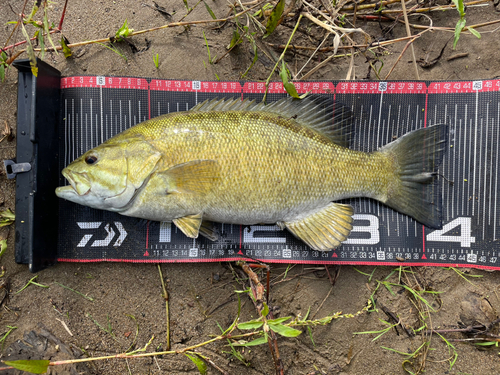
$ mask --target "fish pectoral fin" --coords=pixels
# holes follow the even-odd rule
[[[177,192],[181,192],[207,194],[220,179],[220,166],[218,162],[214,160],[195,160],[189,162],[180,164],[172,167],[161,173],[165,176],[167,186],[166,190],[167,194]]]
[[[212,241],[217,241],[218,239],[218,234],[214,229],[214,223],[210,221],[206,220],[203,220],[199,229],[199,233],[206,238],[207,238]]]
[[[175,225],[189,238],[197,238],[199,234],[202,221],[202,213],[198,213],[200,214],[191,215],[178,218],[172,220]]]
[[[284,226],[297,237],[303,241],[314,250],[323,251],[328,251],[337,247],[348,237],[352,229],[353,220],[352,216],[354,212],[353,208],[349,205],[334,203],[330,203],[329,205],[303,219],[297,221],[278,223],[278,225]]]

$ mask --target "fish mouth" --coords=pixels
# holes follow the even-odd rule
[[[56,190],[56,194],[61,197],[61,195],[66,196],[68,193],[72,195],[76,194],[79,196],[88,195],[91,189],[89,177],[84,173],[71,172],[70,170],[64,169],[61,174],[67,179],[71,186],[58,187]]]

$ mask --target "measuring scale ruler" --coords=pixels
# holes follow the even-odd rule
[[[327,252],[313,251],[290,233],[273,225],[254,225],[250,226],[215,224],[219,239],[214,242],[204,238],[189,239],[172,224],[147,221],[89,208],[61,200],[59,210],[58,261],[192,262],[225,261],[247,257],[260,259],[266,262],[362,264],[448,265],[500,269],[500,236],[498,192],[498,177],[500,133],[500,80],[485,81],[435,82],[295,82],[298,93],[310,92],[328,96],[352,108],[355,116],[353,141],[350,148],[369,152],[375,150],[412,130],[436,124],[447,124],[449,129],[448,145],[434,187],[441,192],[443,211],[443,228],[432,230],[374,200],[359,198],[343,201],[355,207],[354,226],[350,237],[337,249]],[[261,102],[265,91],[265,84],[257,82],[209,82],[118,77],[80,76],[61,78],[60,170],[85,152],[124,130],[142,121],[167,113],[188,110],[205,99],[222,98],[250,98]],[[286,96],[282,83],[274,81],[269,87],[267,102],[274,101]],[[60,185],[68,184],[61,175]]]

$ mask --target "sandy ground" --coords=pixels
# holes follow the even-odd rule
[[[375,334],[353,334],[357,332],[379,331],[390,326],[380,321],[388,319],[384,307],[398,316],[404,324],[415,329],[451,329],[469,325],[488,324],[496,319],[500,310],[499,273],[470,270],[461,276],[453,270],[437,268],[415,268],[401,276],[406,285],[441,293],[424,295],[430,306],[418,303],[406,289],[393,286],[392,293],[382,285],[375,294],[378,309],[352,318],[338,319],[327,325],[312,327],[311,337],[306,329],[299,337],[277,339],[286,374],[405,374],[405,369],[414,373],[423,369],[429,374],[500,374],[499,348],[484,350],[468,342],[450,342],[454,350],[437,335],[408,337],[402,330],[390,329],[374,342]],[[41,323],[60,340],[58,348],[53,344],[41,349],[33,358],[62,359],[71,357],[62,350],[67,346],[83,352],[82,357],[123,353],[136,339],[135,348],[141,348],[154,336],[149,349],[166,350],[166,328],[165,307],[157,264],[59,264],[38,273],[37,282],[51,287],[43,288],[32,285],[15,295],[33,276],[26,266],[14,263],[14,229],[2,228],[0,238],[8,238],[8,249],[1,259],[5,274],[0,281],[9,281],[10,298],[3,303],[0,312],[0,333],[8,332],[7,326],[17,327],[7,338],[2,346],[4,358],[15,351],[6,349],[33,329],[39,333]],[[150,50],[134,54],[126,44],[118,46],[128,61],[101,46],[84,46],[75,49],[75,57],[67,60],[61,55],[48,54],[44,59],[66,75],[90,74],[212,80],[217,76],[224,80],[238,80],[254,58],[251,46],[245,42],[214,66],[209,64],[202,30],[206,34],[212,56],[222,56],[231,38],[233,27],[229,24],[217,30],[204,26],[165,29],[132,38],[139,49],[151,43]],[[228,264],[163,264],[162,268],[170,298],[172,349],[180,349],[206,341],[230,325],[237,315],[238,301],[235,291],[245,289]],[[316,319],[329,316],[336,312],[355,313],[363,309],[378,284],[376,280],[399,283],[399,274],[390,267],[358,267],[364,274],[349,266],[342,266],[334,287],[323,267],[296,265],[287,271],[287,265],[271,266],[271,304],[281,316],[306,316]],[[63,29],[71,43],[114,35],[125,19],[136,30],[163,25],[168,21],[154,9],[133,1],[70,1]],[[420,80],[489,79],[500,76],[499,32],[492,25],[478,30],[483,32],[481,40],[463,34],[454,52],[449,41],[440,60],[432,69],[419,68]],[[98,361],[75,368],[52,369],[53,373],[126,374],[174,374],[199,373],[194,364],[183,355],[169,354],[161,357],[129,360],[117,359]],[[238,350],[247,364],[235,359],[226,341],[203,345],[197,350],[229,374],[274,374],[275,367],[267,345]],[[16,117],[17,73],[12,68],[0,89],[0,128],[6,123],[15,130]],[[453,35],[449,32],[427,32],[414,43],[416,58],[432,61]],[[0,43],[4,43],[13,28],[5,22],[14,20],[24,1],[5,0],[0,3]],[[336,58],[309,78],[332,80],[345,79],[351,61],[347,58]],[[482,7],[468,7],[467,24],[475,24],[499,18],[491,2]],[[16,183],[0,173],[0,208],[15,208],[14,189]],[[246,78],[252,80],[266,79],[273,64],[260,49],[259,59]],[[383,78],[395,62],[404,45],[400,43],[389,46],[379,58],[385,63],[380,74]],[[416,79],[408,52],[392,72],[391,79]],[[431,14],[434,25],[453,27],[459,17],[454,10]],[[178,21],[186,12],[182,0],[158,1]],[[248,296],[243,294],[240,322],[254,319],[259,316]],[[366,79],[369,71],[366,57],[359,55],[354,60],[356,79]],[[0,160],[16,157],[15,143],[4,140],[0,145]],[[299,33],[296,42],[303,45],[320,30],[303,22],[305,33]],[[374,38],[383,36],[379,25],[358,20],[357,26],[362,27]],[[291,29],[282,25],[269,41],[273,43],[286,43]],[[209,0],[209,5],[218,17],[227,16],[227,2]],[[202,3],[185,20],[209,19],[209,15]],[[63,1],[51,5],[50,18],[57,23],[62,9]],[[286,58],[292,67],[304,65],[305,56],[291,54]],[[403,24],[393,28],[391,38],[406,36]],[[93,298],[93,302],[56,284],[63,284]],[[329,56],[321,53],[308,66],[307,71]],[[465,334],[445,333],[447,339],[467,339]],[[447,61],[455,53],[468,53],[468,57]],[[159,69],[154,68],[153,57],[159,53]],[[416,355],[410,358],[382,347]],[[113,336],[95,324],[112,328]],[[411,22],[425,23],[423,18],[411,17]],[[11,41],[22,40],[19,33]],[[208,373],[219,373],[212,366]],[[456,360],[450,369],[455,352]]]

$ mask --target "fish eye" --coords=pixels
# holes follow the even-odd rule
[[[91,165],[96,163],[98,159],[97,158],[95,155],[90,155],[85,158],[85,160],[86,164]]]

